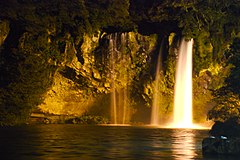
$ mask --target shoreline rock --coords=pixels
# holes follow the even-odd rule
[[[202,144],[202,151],[203,155],[240,155],[240,125],[237,117],[233,117],[223,122],[217,121],[216,121],[209,132],[210,136],[206,138],[203,139]]]
[[[202,145],[202,151],[203,155],[221,154],[232,155],[240,155],[240,138],[228,138],[223,136],[219,137],[215,137],[211,136],[204,139],[203,138]]]
[[[56,115],[52,114],[36,113],[32,113],[27,123],[28,124],[108,124],[109,122],[110,121],[106,118],[101,116],[89,115],[76,116],[70,115]]]

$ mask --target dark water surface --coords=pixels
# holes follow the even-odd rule
[[[157,160],[161,159],[165,160],[176,159],[184,160],[191,159],[227,159],[220,157],[207,158],[202,156],[201,147],[201,142],[203,138],[208,136],[208,130],[165,129],[146,127],[123,126],[119,127],[115,126],[91,126],[69,125],[37,125],[35,126],[8,127],[0,128],[0,159],[14,159],[18,160],[22,159],[26,160],[30,159],[35,160],[41,159],[42,160],[69,159],[94,160],[117,159],[128,159],[137,160],[141,159],[146,160]]]

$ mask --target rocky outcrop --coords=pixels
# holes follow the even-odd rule
[[[9,23],[6,21],[4,21],[0,20],[0,46],[3,44],[9,32],[10,28],[9,27]]]
[[[216,154],[236,155],[240,155],[240,125],[238,124],[238,120],[235,116],[234,118],[230,118],[230,119],[224,122],[218,122],[220,121],[215,122],[215,123],[209,133],[210,133],[210,136],[202,140],[202,149],[203,155]]]
[[[204,139],[202,143],[202,151],[203,155],[219,154],[236,155],[240,155],[240,138],[228,138],[223,136],[217,137],[211,136],[209,137]]]
[[[218,137],[223,136],[231,138],[240,137],[240,126],[238,122],[238,120],[235,116],[234,118],[230,118],[230,119],[225,121],[225,122],[216,121],[215,124],[214,124],[209,132],[211,136]]]
[[[43,103],[38,106],[43,113],[48,113],[58,115],[67,115],[80,116],[85,114],[98,115],[106,117],[109,117],[109,109],[111,101],[110,95],[113,90],[113,82],[118,95],[121,94],[121,90],[132,85],[134,81],[134,79],[139,78],[139,74],[149,67],[148,64],[155,49],[157,44],[157,35],[143,36],[135,32],[107,34],[99,32],[93,35],[84,35],[82,44],[79,46],[72,44],[66,45],[64,54],[71,55],[71,60],[65,60],[54,76],[54,83],[50,90],[45,94]],[[128,103],[136,101],[133,98]],[[132,90],[128,92],[131,94]]]

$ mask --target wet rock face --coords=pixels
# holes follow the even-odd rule
[[[111,97],[109,96],[113,89],[113,82],[116,90],[120,92],[122,90],[132,85],[135,78],[138,78],[141,72],[147,69],[152,52],[156,47],[157,36],[154,35],[150,36],[143,36],[135,32],[107,34],[101,35],[99,31],[99,34],[93,35],[85,35],[83,41],[79,50],[75,49],[76,44],[66,45],[65,52],[66,55],[72,55],[70,62],[64,61],[62,67],[58,70],[54,76],[54,81],[52,86],[49,91],[45,94],[43,103],[38,106],[42,112],[60,115],[75,115],[80,116],[86,113],[108,116]],[[78,54],[81,54],[82,62],[79,59]]]

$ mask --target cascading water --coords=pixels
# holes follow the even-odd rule
[[[178,128],[193,128],[192,117],[192,57],[193,39],[187,41],[183,39],[180,46],[177,65],[176,76],[175,82],[174,97],[174,106],[173,123],[171,127]]]
[[[122,106],[122,124],[126,124],[126,123],[128,119],[128,86],[127,84],[123,85],[126,86],[120,91],[119,102],[119,106]],[[124,64],[126,64],[128,59],[124,52],[126,49],[126,33],[122,33],[121,36],[121,41],[120,52],[122,53],[122,57],[121,58],[122,64],[121,68],[124,68]],[[127,67],[125,67],[125,69],[123,73],[119,75],[119,78],[121,82],[128,82],[128,74]]]
[[[122,33],[120,39],[117,33],[113,34],[112,33],[109,37],[110,65],[111,86],[111,120],[112,124],[126,124],[128,121],[128,89],[127,85],[128,79],[128,74],[126,64],[128,59],[126,55],[125,56],[124,51],[126,47],[126,37],[125,33]]]
[[[114,53],[116,49],[116,43],[113,43],[117,41],[113,39],[116,38],[111,35],[110,38],[109,42],[110,58],[110,65],[111,71],[110,69],[111,83],[111,90],[112,88],[111,93],[111,119],[112,123],[116,124],[117,122],[117,115],[116,98],[116,92],[114,76],[115,76],[115,69],[114,58],[115,60],[114,55],[115,55]]]
[[[154,88],[153,91],[153,101],[151,115],[151,120],[150,124],[153,125],[158,125],[160,124],[159,119],[159,104],[160,106],[159,102],[161,98],[160,92],[159,89],[159,85],[161,78],[160,72],[161,70],[161,60],[163,44],[163,39],[162,41],[159,52],[157,62],[155,74]]]

